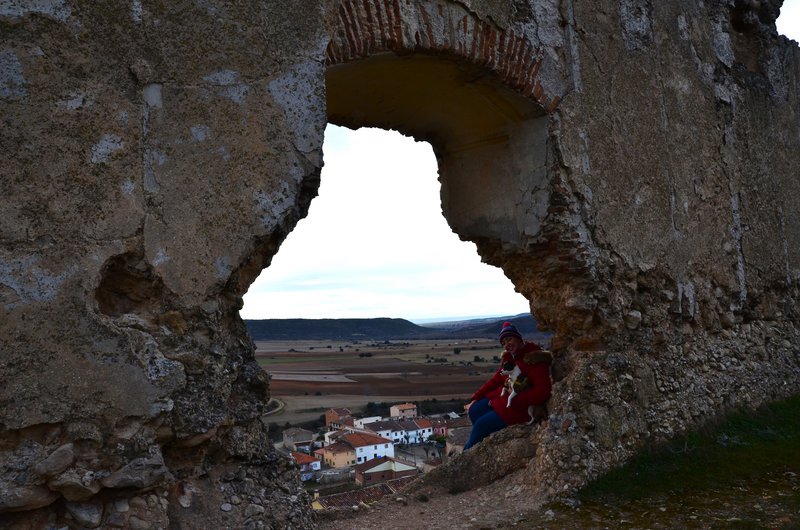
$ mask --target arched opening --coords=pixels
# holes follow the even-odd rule
[[[776,20],[776,26],[779,33],[788,37],[796,41],[800,41],[800,1],[794,0],[786,0],[781,7],[780,11],[780,15]]]
[[[272,379],[270,387],[273,406],[282,408],[265,419],[280,442],[279,428],[319,429],[320,407],[337,406],[350,408],[358,416],[366,415],[365,405],[420,401],[459,413],[470,396],[494,371],[499,350],[495,332],[474,331],[474,336],[435,334],[437,326],[424,320],[460,320],[459,326],[468,326],[467,317],[507,317],[530,312],[527,302],[498,268],[482,263],[473,243],[459,241],[442,216],[436,160],[429,145],[390,131],[363,128],[356,131],[329,125],[325,140],[325,160],[318,197],[312,200],[307,217],[298,223],[268,267],[250,287],[240,314],[248,321],[256,346],[256,358]],[[425,326],[410,328],[407,335],[381,338],[350,336],[350,318],[378,320],[377,316],[408,320]],[[324,338],[316,333],[331,319],[341,319]],[[528,339],[533,339],[531,327],[521,328]],[[380,345],[387,338],[394,344]]]
[[[441,210],[450,228],[460,238],[496,252],[481,253],[485,261],[506,270],[507,262],[524,249],[536,253],[528,247],[539,243],[541,227],[550,212],[550,172],[548,168],[549,118],[541,105],[506,86],[488,69],[455,56],[415,54],[405,56],[387,52],[354,61],[329,65],[325,77],[329,123],[356,129],[371,127],[392,129],[430,143],[434,151],[441,187]],[[457,361],[464,360],[461,394],[448,393],[459,400],[459,410],[496,369],[499,360],[496,337],[484,352],[469,351],[455,360],[449,370],[458,371]],[[353,351],[351,358],[340,362],[356,363],[360,344],[340,343],[315,344],[310,342],[303,352],[321,358],[330,353]],[[330,398],[326,407],[343,407],[334,398],[342,397],[325,380],[305,389],[309,399],[321,394]],[[274,389],[298,374],[285,365],[271,371]],[[394,195],[382,193],[372,200],[387,202],[395,200]],[[390,393],[370,393],[370,400],[389,399]],[[435,385],[431,384],[428,392],[441,400]],[[457,345],[448,345],[454,354],[461,353]],[[419,386],[413,388],[414,399],[419,399]],[[381,376],[389,379],[394,375],[387,372]],[[303,396],[293,395],[302,404]],[[406,215],[415,215],[411,207]],[[301,425],[309,419],[297,419]],[[479,365],[477,353],[483,355]]]
[[[426,4],[351,2],[341,1],[331,22],[335,29],[326,50],[326,103],[329,122],[354,128],[372,126],[391,129],[431,143],[438,161],[443,213],[453,231],[462,239],[476,243],[482,260],[501,268],[530,303],[538,323],[553,331],[562,346],[581,335],[592,348],[600,343],[594,324],[597,303],[588,293],[596,283],[592,263],[596,255],[582,220],[576,213],[573,191],[563,169],[559,147],[553,143],[559,123],[551,118],[564,93],[563,76],[539,42],[522,27],[498,25],[474,12],[452,6],[448,8]],[[504,14],[493,11],[493,16],[513,16],[514,7]]]
[[[330,66],[325,74],[329,122],[354,128],[369,126],[393,129],[431,143],[438,161],[442,193],[442,210],[452,229],[463,239],[473,240],[491,239],[502,243],[521,244],[528,236],[535,237],[548,205],[546,159],[547,119],[540,105],[503,86],[485,69],[462,61],[438,56],[415,55],[405,56],[384,53],[366,59]]]
[[[330,124],[326,129],[324,146],[325,159],[318,196],[311,202],[308,215],[297,224],[269,265],[248,289],[240,315],[245,319],[312,319],[389,317],[407,319],[415,323],[529,313],[528,303],[498,268],[481,263],[474,244],[458,240],[442,216],[437,163],[430,145],[391,131],[372,128],[354,130]]]

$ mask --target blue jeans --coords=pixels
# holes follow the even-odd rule
[[[468,413],[473,425],[469,439],[464,448],[465,451],[489,435],[508,426],[492,408],[488,399],[484,398],[477,401],[470,406]]]

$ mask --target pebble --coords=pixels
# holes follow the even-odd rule
[[[223,503],[220,507],[221,510],[225,512],[228,512],[232,510],[233,506],[229,503]]]
[[[263,506],[256,504],[250,504],[245,508],[245,513],[246,517],[251,517],[262,514],[266,511]]]
[[[95,528],[100,525],[101,519],[102,521],[103,510],[102,506],[96,503],[80,503],[66,502],[65,507],[67,510],[80,525],[90,528]]]
[[[147,497],[147,503],[150,508],[157,508],[158,506],[159,500],[157,496],[153,494],[152,494]]]
[[[640,311],[636,310],[632,310],[626,314],[623,319],[627,328],[633,330],[639,327],[642,319],[642,315]]]
[[[132,530],[150,530],[152,526],[149,522],[139,518],[135,516],[131,516],[128,521],[129,528]]]
[[[69,443],[61,446],[40,463],[35,466],[34,470],[41,475],[46,476],[52,476],[62,472],[70,466],[75,459],[73,443]]]
[[[131,498],[129,502],[130,506],[136,509],[146,509],[147,507],[147,503],[145,499],[139,496]]]

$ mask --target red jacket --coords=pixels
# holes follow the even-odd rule
[[[536,343],[524,343],[513,357],[509,354],[504,352],[497,372],[470,398],[474,401],[487,397],[493,409],[503,420],[508,425],[530,422],[529,405],[543,405],[549,398],[551,394],[550,364],[551,358],[550,352],[544,352]],[[509,361],[513,362],[513,366],[519,367],[521,373],[520,377],[528,378],[524,387],[518,389],[509,406],[508,399],[511,392],[507,390],[501,395],[510,374],[504,372],[504,367]],[[510,364],[505,368],[511,368]]]

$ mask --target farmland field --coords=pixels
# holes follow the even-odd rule
[[[375,342],[369,341],[256,341],[256,359],[271,378],[271,396],[284,404],[283,410],[269,417],[267,421],[296,423],[316,419],[327,409],[333,407],[348,407],[357,415],[368,402],[398,402],[435,399],[466,399],[497,369],[497,361],[492,358],[501,354],[501,349],[496,340],[481,338],[453,341],[420,340]]]

